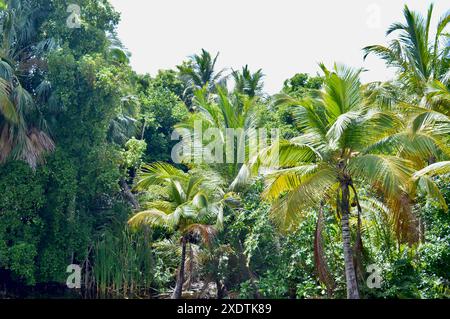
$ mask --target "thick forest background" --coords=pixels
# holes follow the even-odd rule
[[[427,25],[427,14],[412,13],[405,7],[405,19],[390,30],[394,38],[390,47],[368,46],[362,54],[376,54],[399,72],[393,82],[362,84],[358,81],[359,71],[340,66],[319,66],[315,75],[294,72],[280,93],[271,97],[263,92],[264,70],[251,70],[251,62],[240,70],[219,70],[214,66],[220,55],[201,50],[172,70],[162,70],[155,76],[136,74],[129,65],[129,55],[114,32],[120,18],[107,0],[76,0],[83,9],[80,28],[68,28],[68,2],[60,0],[0,0],[0,247],[0,297],[66,296],[73,298],[173,297],[194,298],[337,298],[354,297],[369,298],[448,298],[450,290],[450,198],[449,39],[445,29],[450,15],[443,16],[438,27]],[[280,151],[282,165],[274,175],[256,174],[257,168],[271,157],[270,147],[258,161],[244,164],[210,165],[172,162],[171,151],[177,142],[170,139],[175,129],[191,129],[195,118],[220,128],[280,128],[282,136]],[[67,267],[73,263],[82,267],[82,289],[66,289]],[[353,179],[325,167],[340,168],[339,154],[349,160]],[[313,141],[318,151],[313,154],[305,139],[323,128],[327,141]],[[379,288],[366,284],[373,273],[369,266],[376,265],[381,279]],[[342,236],[347,229],[354,260],[349,262]],[[326,112],[336,106],[338,110],[334,120]]]

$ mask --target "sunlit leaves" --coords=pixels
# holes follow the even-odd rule
[[[444,161],[436,163],[435,163],[428,166],[414,173],[414,178],[418,178],[424,176],[433,176],[442,174],[446,174],[450,172],[450,161]]]
[[[402,189],[408,182],[413,170],[411,162],[394,156],[373,154],[367,154],[352,159],[349,164],[349,170],[353,176],[362,180],[380,190],[390,198],[398,195]]]
[[[318,205],[322,200],[326,199],[333,186],[337,181],[336,173],[331,168],[323,168],[314,173],[309,173],[303,172],[303,179],[298,175],[292,174],[288,171],[286,175],[282,174],[274,180],[274,184],[272,185],[274,190],[284,190],[288,191],[285,195],[277,194],[282,195],[279,199],[275,200],[272,206],[271,215],[274,221],[282,230],[286,230],[296,225],[301,221],[307,210]],[[269,188],[265,193],[269,195],[275,193]],[[312,172],[315,169],[311,167]]]
[[[403,13],[405,23],[393,23],[387,32],[387,35],[395,34],[396,38],[391,41],[388,47],[378,45],[374,45],[364,48],[365,56],[372,53],[384,59],[389,66],[396,67],[399,71],[399,77],[405,89],[419,95],[419,100],[424,93],[428,82],[435,80],[443,80],[448,69],[448,48],[442,45],[441,39],[445,37],[444,31],[450,20],[450,16],[447,12],[439,21],[434,34],[434,39],[431,39],[431,34],[430,30],[433,10],[433,5],[430,5],[426,18],[405,6]]]

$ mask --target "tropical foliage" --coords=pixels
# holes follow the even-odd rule
[[[31,0],[0,1],[0,216],[0,295],[6,297],[35,297],[35,292],[60,297],[101,298],[450,298],[450,146],[448,12],[433,26],[433,5],[424,16],[405,7],[403,20],[388,28],[389,45],[368,45],[360,55],[375,54],[397,73],[390,82],[360,83],[361,70],[338,64],[318,66],[318,73],[312,76],[295,69],[279,93],[271,96],[264,91],[264,72],[245,66],[236,70],[218,69],[219,54],[201,50],[172,70],[160,70],[155,76],[135,74],[130,65],[130,56],[115,32],[120,17],[107,0],[78,0],[84,9],[79,28],[67,28],[67,4],[63,1]],[[66,290],[67,266],[75,264],[82,268],[81,289]],[[249,145],[258,135],[258,128],[268,133],[268,142],[254,152]]]

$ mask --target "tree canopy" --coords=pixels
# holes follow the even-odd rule
[[[138,74],[131,68],[131,55],[123,45],[116,30],[120,17],[108,0],[79,0],[76,4],[84,9],[75,28],[67,24],[69,12],[65,1],[0,0],[0,225],[0,297],[30,297],[37,291],[47,295],[52,284],[62,289],[64,297],[98,298],[448,298],[450,289],[450,103],[448,26],[450,15],[446,13],[433,25],[433,4],[424,15],[405,6],[402,21],[393,23],[387,31],[389,45],[370,44],[361,51],[361,58],[374,53],[397,72],[391,81],[361,83],[362,70],[339,64],[317,66],[317,74],[308,74],[294,68],[278,94],[269,95],[264,89],[264,69],[252,69],[252,61],[238,69],[218,69],[219,53],[201,49],[170,70],[161,70],[156,74]],[[66,287],[68,265],[78,265],[82,270],[82,284],[78,290]],[[371,282],[374,273],[379,275],[378,282]]]

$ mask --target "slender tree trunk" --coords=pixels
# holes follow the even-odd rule
[[[189,247],[189,270],[188,268],[189,275],[189,279],[187,285],[185,289],[190,290],[192,286],[194,274],[194,264],[193,259],[194,259],[192,247],[192,245],[190,242]]]
[[[342,220],[341,218],[342,227],[343,249],[344,255],[345,271],[347,290],[347,299],[360,299],[357,283],[356,276],[351,245],[351,237],[349,223],[350,210],[349,201],[349,185],[345,182],[341,184],[342,195],[341,206]]]
[[[225,297],[224,288],[222,284],[221,279],[220,281],[217,277],[216,279],[217,295],[217,299],[219,300],[224,298]]]
[[[121,177],[120,181],[120,185],[122,189],[122,191],[126,198],[133,207],[135,209],[140,209],[140,207],[139,203],[132,192],[125,179]]]
[[[254,291],[254,299],[261,299],[261,297],[258,290],[258,287],[255,281],[255,276],[251,270],[249,264],[247,257],[244,253],[244,248],[240,239],[238,239],[240,259],[241,264],[244,266],[245,271],[246,271],[252,287]]]
[[[420,241],[421,243],[425,243],[425,225],[421,217],[419,217],[419,232],[420,236],[419,234]]]
[[[185,237],[183,237],[182,240],[182,251],[180,268],[178,274],[176,284],[176,286],[173,293],[171,297],[171,299],[181,299],[184,280],[185,265],[186,253],[186,244],[187,242]]]
[[[145,120],[144,122],[141,134],[141,140],[144,140],[145,134],[147,123]]]

